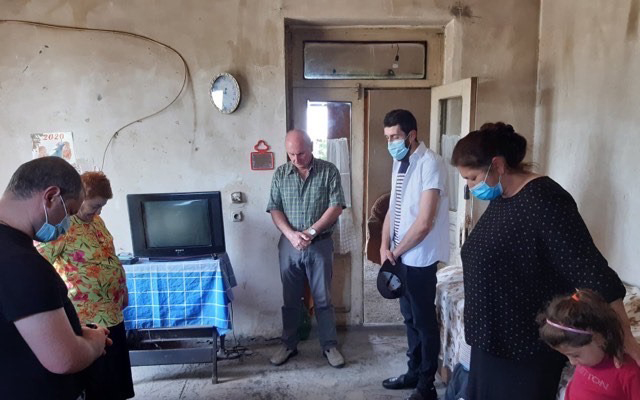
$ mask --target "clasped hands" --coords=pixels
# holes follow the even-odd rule
[[[312,241],[313,236],[306,231],[302,232],[294,231],[286,238],[291,242],[292,246],[298,250],[298,251],[302,251],[309,247]]]
[[[106,347],[111,346],[113,343],[112,339],[108,337],[109,333],[110,333],[108,329],[98,325],[92,324],[86,324],[86,326],[82,326],[83,336],[92,341],[97,342],[97,346],[100,347],[100,343],[102,342],[102,355],[106,355]]]

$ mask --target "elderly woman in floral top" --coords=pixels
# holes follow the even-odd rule
[[[88,172],[81,175],[85,193],[85,199],[76,215],[72,216],[70,227],[66,234],[51,242],[41,243],[37,246],[39,251],[56,269],[67,285],[69,297],[75,306],[80,321],[103,326],[109,329],[113,345],[107,348],[107,354],[99,359],[88,369],[87,400],[101,399],[118,400],[130,398],[134,396],[130,365],[122,309],[126,307],[128,296],[123,268],[115,252],[112,237],[99,215],[102,208],[112,196],[110,182],[102,172]]]

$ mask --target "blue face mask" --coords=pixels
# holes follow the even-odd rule
[[[395,140],[388,143],[388,150],[391,156],[395,159],[399,161],[403,159],[407,154],[409,152],[409,148],[405,144],[405,140]]]
[[[486,182],[487,177],[490,170],[492,166],[490,166],[485,176],[484,180],[468,190],[477,198],[481,200],[492,200],[502,195],[503,189],[500,181],[502,177],[499,177],[499,181],[497,185],[493,187],[489,186]]]
[[[62,221],[54,226],[48,222],[48,215],[46,207],[42,204],[45,211],[45,216],[46,220],[42,227],[37,231],[35,235],[35,239],[40,242],[49,242],[57,239],[61,235],[67,232],[70,225],[70,221],[68,213],[64,201],[61,196],[61,200],[65,211],[65,216]]]

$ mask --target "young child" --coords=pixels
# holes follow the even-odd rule
[[[573,377],[568,386],[565,395],[565,400],[640,400],[640,367],[628,356],[623,354],[623,331],[617,315],[607,302],[595,292],[586,289],[577,291],[572,295],[555,298],[543,313],[538,316],[539,330],[541,339],[554,349],[567,356],[572,365],[576,366]],[[614,364],[614,358],[625,360],[619,369]]]

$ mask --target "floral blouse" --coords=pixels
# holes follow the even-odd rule
[[[114,326],[124,321],[122,310],[126,294],[126,285],[124,269],[116,255],[112,237],[101,218],[96,215],[91,222],[84,222],[76,216],[72,216],[69,230],[66,234],[51,242],[37,244],[37,248],[41,255],[49,261],[66,283],[68,290],[68,295],[75,307],[81,322],[99,324],[106,327]]]

